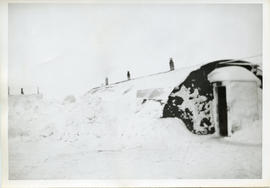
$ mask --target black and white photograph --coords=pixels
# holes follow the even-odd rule
[[[83,180],[130,179],[137,180],[156,179],[262,179],[262,94],[264,89],[263,78],[263,6],[259,3],[194,4],[182,3],[75,3],[8,3],[8,170],[8,180]]]

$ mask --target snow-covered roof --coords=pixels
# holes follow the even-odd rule
[[[228,66],[230,67],[226,67],[218,68],[214,70],[208,75],[208,79],[210,82],[223,81],[233,81],[231,80],[240,81],[255,81],[259,83],[260,81],[253,73],[246,69],[242,67],[236,66]]]

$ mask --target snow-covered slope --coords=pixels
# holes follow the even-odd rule
[[[62,101],[48,99],[40,95],[27,95],[23,96],[15,95],[9,97],[9,134],[10,138],[16,138],[21,135],[26,138],[33,139],[37,141],[47,137],[54,137],[60,140],[64,140],[71,141],[76,140],[76,136],[80,138],[84,135],[88,137],[102,138],[114,140],[128,138],[130,142],[123,142],[119,140],[119,144],[125,145],[131,143],[130,137],[140,135],[144,140],[151,136],[157,134],[150,131],[151,127],[149,124],[153,121],[161,121],[162,112],[163,108],[163,104],[166,100],[173,87],[186,77],[190,70],[185,71],[180,71],[170,72],[120,83],[93,89],[80,98],[76,99],[72,96],[68,96]],[[144,122],[134,122],[139,118]],[[181,121],[176,120],[178,127]],[[145,103],[145,98],[151,99]],[[109,142],[111,147],[112,142]]]
[[[198,136],[189,132],[182,121],[177,118],[161,118],[164,103],[172,89],[183,81],[194,67],[193,68],[164,73],[93,89],[80,98],[69,96],[61,101],[51,100],[41,95],[9,96],[9,163],[11,179],[53,179],[78,178],[82,179],[113,178],[257,178],[261,177],[261,124],[255,125],[253,129],[248,129],[238,133],[242,138],[234,137],[227,139],[214,136]]]

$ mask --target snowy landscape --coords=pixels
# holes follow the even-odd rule
[[[97,179],[104,178],[109,179],[134,178],[138,179],[171,178],[175,179],[190,178],[260,178],[262,169],[261,163],[262,153],[262,142],[261,138],[262,130],[261,117],[256,121],[236,132],[230,137],[222,137],[216,134],[204,135],[197,135],[190,132],[180,118],[161,118],[164,104],[159,101],[165,100],[171,90],[171,86],[180,84],[194,67],[169,72],[92,89],[79,99],[69,95],[62,101],[46,99],[43,95],[19,95],[9,96],[9,163],[11,179]],[[138,90],[150,99],[142,103]],[[258,87],[258,92],[261,106],[261,89]],[[163,89],[150,89],[158,87]]]
[[[147,3],[35,3],[9,3],[8,8],[8,162],[9,180],[55,180],[156,179],[259,179],[263,177],[262,172],[262,93],[263,89],[262,36],[262,4],[229,4],[194,3],[190,4],[154,1]]]

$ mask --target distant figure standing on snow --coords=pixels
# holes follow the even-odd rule
[[[130,80],[130,73],[131,72],[127,71],[127,79]]]
[[[105,84],[106,86],[109,85],[109,81],[107,76],[105,79]]]
[[[24,95],[24,92],[22,87],[21,90],[21,94]]]
[[[174,69],[174,62],[172,58],[170,58],[169,67],[170,65],[170,71],[173,71]]]

